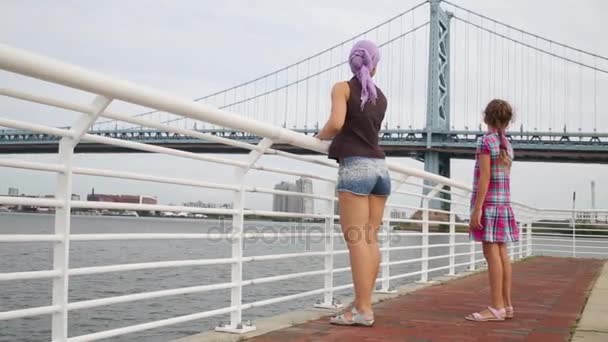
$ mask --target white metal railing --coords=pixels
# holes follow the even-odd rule
[[[343,244],[342,235],[336,229],[335,177],[328,177],[304,168],[289,168],[261,165],[260,161],[266,154],[289,159],[320,168],[336,169],[335,163],[323,159],[289,153],[271,148],[274,143],[287,143],[315,152],[326,153],[327,143],[283,128],[244,118],[239,115],[99,74],[74,66],[0,44],[0,69],[91,93],[95,98],[88,106],[12,89],[0,89],[1,95],[80,113],[78,120],[69,128],[58,128],[0,117],[0,126],[61,137],[59,145],[59,162],[55,164],[0,158],[0,166],[58,174],[54,199],[0,197],[0,204],[40,206],[55,208],[54,232],[46,234],[0,234],[0,243],[15,244],[25,242],[51,243],[53,247],[53,269],[0,273],[0,281],[52,279],[52,300],[50,305],[0,312],[0,321],[52,314],[52,341],[92,341],[217,316],[230,314],[230,322],[216,330],[241,333],[255,328],[244,323],[243,311],[306,297],[322,296],[316,307],[336,309],[336,292],[351,288],[352,284],[336,284],[336,275],[350,271],[349,267],[335,267],[335,256],[348,254],[347,250],[336,248]],[[475,270],[484,259],[477,244],[466,239],[467,218],[471,188],[451,179],[390,163],[389,167],[393,183],[393,193],[387,206],[380,234],[382,258],[378,292],[391,292],[398,281],[404,279],[426,281],[438,273],[454,275],[465,270]],[[202,292],[230,290],[230,302],[222,308],[76,336],[68,335],[68,313],[89,308]],[[143,204],[92,202],[71,199],[73,175],[82,175],[228,191],[233,193],[233,208],[225,209]],[[230,258],[176,260],[70,268],[70,243],[76,241],[147,240],[207,240],[224,239],[232,246]],[[231,232],[211,233],[133,233],[71,234],[72,208],[153,211],[176,211],[232,216]],[[236,183],[230,184],[122,171],[76,167],[73,163],[74,149],[81,142],[91,142],[234,167]],[[71,278],[86,275],[193,266],[225,265],[231,269],[230,281],[72,302],[67,299]],[[99,116],[249,150],[249,154],[241,160],[192,153],[169,148],[89,134],[88,130]],[[323,250],[278,254],[243,256],[244,244],[251,238],[291,236],[295,233],[253,233],[244,231],[248,217],[312,219],[323,224],[323,232],[305,231],[304,236],[322,238]],[[253,134],[263,138],[258,145],[241,142],[107,110],[113,101],[122,101]],[[522,230],[522,240],[510,246],[510,253],[515,258],[530,256],[535,251],[546,253],[554,251],[540,242],[553,235],[543,233],[542,215],[552,215],[557,210],[540,210],[514,202]],[[290,213],[246,208],[246,195],[254,193],[307,197],[325,204],[323,213]],[[275,275],[250,279],[243,279],[243,266],[253,262],[322,256],[324,267],[318,270]],[[242,292],[246,286],[322,276],[323,287],[289,295],[244,303]],[[311,194],[267,188],[246,184],[244,176],[253,172],[312,178],[325,191]],[[572,255],[581,255],[587,247],[575,233],[585,229],[578,225],[572,231]],[[401,246],[391,244],[392,240],[400,237],[420,237],[421,244]],[[397,252],[418,251],[418,257],[394,260]],[[418,265],[419,269],[402,272],[396,270],[403,265]],[[394,208],[405,212],[405,217],[395,218],[390,214]],[[447,237],[446,243],[431,243],[430,237]],[[392,229],[402,224],[412,231],[406,232]],[[441,254],[432,253],[442,248],[448,250]],[[433,266],[434,262],[443,260],[442,266]],[[605,242],[601,249],[608,254]]]

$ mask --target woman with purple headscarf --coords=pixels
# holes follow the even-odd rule
[[[385,162],[385,155],[379,144],[379,131],[386,112],[387,102],[386,98],[373,80],[380,57],[379,49],[373,42],[364,40],[356,43],[350,52],[349,63],[353,76],[349,81],[341,82],[334,85],[331,94],[332,105],[330,118],[316,137],[323,140],[333,139],[329,149],[329,158],[337,160],[339,164],[337,189],[339,198],[340,220],[343,233],[349,249],[355,296],[354,302],[340,314],[330,320],[331,324],[373,326],[374,320],[371,299],[379,268],[380,256],[377,240],[378,230],[382,219],[387,198],[391,191],[391,182]]]

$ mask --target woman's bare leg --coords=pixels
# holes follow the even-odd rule
[[[370,242],[369,246],[371,255],[373,256],[372,263],[374,266],[374,270],[373,277],[369,279],[371,280],[372,292],[375,287],[380,266],[381,256],[378,243],[378,234],[384,213],[385,206],[388,196],[379,196],[371,195],[369,198],[369,218]]]
[[[357,195],[347,192],[339,192],[340,214],[340,219],[343,233],[349,249],[349,255],[354,286],[355,298],[354,306],[361,312],[371,312],[371,292],[373,291],[372,278],[374,277],[375,267],[371,261],[375,257],[372,253],[366,238],[366,233],[369,217],[369,201],[368,196],[363,196]],[[348,317],[351,313],[345,313]]]

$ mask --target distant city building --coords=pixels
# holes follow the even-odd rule
[[[393,219],[407,219],[408,217],[407,212],[403,210],[401,210],[393,209],[390,214],[390,217]]]
[[[106,202],[126,203],[145,204],[157,204],[158,202],[157,198],[153,196],[143,195],[130,195],[100,194],[96,194],[94,189],[92,189],[92,193],[87,196],[87,201]]]
[[[291,196],[279,194],[275,194],[273,197],[273,211],[283,212],[304,213],[310,214],[314,213],[314,198],[306,198],[298,196]],[[274,189],[279,190],[293,192],[308,193],[313,194],[313,185],[311,179],[302,177],[294,183],[282,181],[282,182],[275,185]]]
[[[230,203],[219,203],[207,202],[197,201],[195,202],[187,202],[183,203],[183,205],[188,207],[205,208],[211,208],[228,209],[232,209],[234,204]]]
[[[313,194],[313,186],[312,179],[308,178],[301,178],[296,181],[296,186],[300,192],[309,194]],[[309,197],[301,197],[302,205],[302,213],[310,214],[314,213],[314,199]]]
[[[14,197],[19,196],[19,189],[17,188],[9,187],[8,192],[8,196],[12,196]]]
[[[576,212],[576,221],[588,223],[594,223],[596,222],[598,218],[597,213],[593,212]]]

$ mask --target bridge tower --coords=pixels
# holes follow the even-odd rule
[[[426,134],[427,150],[424,154],[425,171],[441,175],[450,178],[450,159],[449,155],[431,150],[433,145],[446,140],[446,133],[450,128],[450,45],[450,24],[452,13],[443,10],[440,5],[442,0],[430,0],[430,19],[428,76]],[[434,208],[446,207],[448,203],[436,201],[432,201],[430,205]],[[429,192],[429,189],[425,189],[425,194]],[[426,185],[433,185],[431,182]]]

